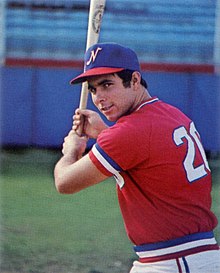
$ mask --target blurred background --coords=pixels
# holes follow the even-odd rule
[[[29,273],[34,272],[63,273],[67,272],[88,273],[120,273],[127,272],[134,258],[132,247],[125,234],[114,191],[114,183],[110,181],[72,197],[59,197],[53,185],[53,169],[55,163],[61,155],[60,150],[64,138],[72,126],[72,116],[79,103],[81,86],[70,86],[69,81],[83,70],[83,56],[85,51],[89,8],[89,0],[0,0],[0,100],[1,192],[1,272]],[[213,172],[213,208],[219,219],[220,215],[219,199],[220,183],[220,0],[107,0],[100,33],[100,42],[116,42],[134,49],[140,60],[144,78],[148,83],[150,93],[157,96],[161,99],[176,106],[193,119],[200,134]],[[88,108],[95,110],[89,97]],[[94,142],[90,140],[87,146],[89,150]],[[220,239],[218,227],[216,234]]]
[[[1,102],[2,115],[1,120],[1,145],[30,145],[46,147],[59,147],[63,141],[63,137],[71,127],[73,113],[79,102],[80,86],[73,87],[69,85],[70,79],[83,70],[83,65],[82,61],[85,49],[88,18],[89,0],[6,0],[1,2]],[[157,95],[162,99],[179,107],[195,121],[203,139],[206,150],[214,153],[220,151],[220,139],[219,135],[220,127],[219,119],[220,85],[219,81],[220,47],[220,15],[219,4],[217,0],[171,0],[167,1],[159,0],[139,0],[135,1],[127,0],[107,0],[100,36],[100,42],[117,42],[136,50],[141,63],[144,76],[148,83],[151,95]],[[93,107],[90,100],[88,108]]]

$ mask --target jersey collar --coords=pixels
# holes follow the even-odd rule
[[[159,98],[155,97],[152,97],[152,98],[142,103],[136,110],[137,111],[143,107],[144,106],[148,104],[151,104],[157,101],[159,101]]]

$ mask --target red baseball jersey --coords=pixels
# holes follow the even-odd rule
[[[165,103],[155,97],[143,103],[131,114],[120,118],[115,125],[105,130],[101,133],[89,154],[91,159],[100,171],[109,176],[115,176],[117,183],[118,198],[127,233],[131,241],[136,245],[166,241],[194,233],[211,231],[217,226],[217,219],[211,211],[211,174],[199,134],[193,122],[177,108]]]

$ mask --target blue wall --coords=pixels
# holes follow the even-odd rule
[[[72,121],[72,116],[79,103],[81,86],[69,86],[69,80],[81,71],[74,69],[46,68],[4,67],[0,67],[1,87],[1,145],[30,145],[46,147],[60,147],[65,136],[71,127]],[[178,107],[195,121],[203,141],[206,150],[216,152],[220,151],[220,77],[215,75],[207,74],[171,73],[145,72],[143,75],[148,83],[151,95],[157,95],[161,99]],[[90,98],[88,107],[94,109]],[[90,140],[89,145],[93,144]]]

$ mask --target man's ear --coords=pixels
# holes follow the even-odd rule
[[[132,79],[131,80],[132,86],[137,87],[140,85],[141,79],[141,75],[138,71],[134,71],[132,75]]]

